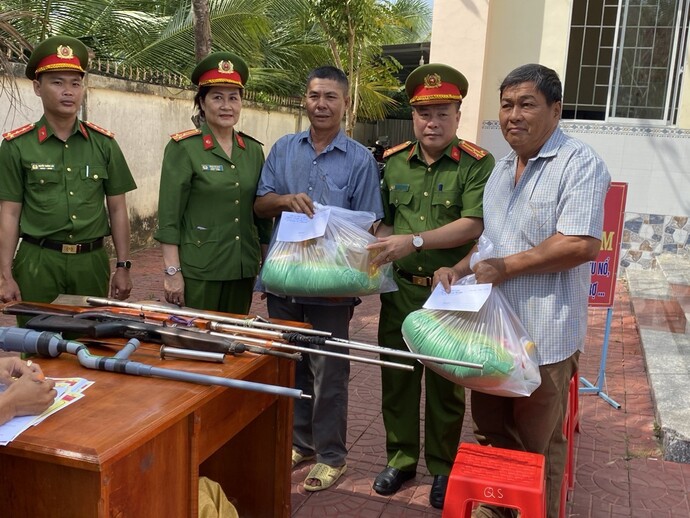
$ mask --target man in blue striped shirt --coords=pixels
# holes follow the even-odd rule
[[[604,214],[604,200],[610,181],[610,175],[604,163],[589,146],[563,133],[558,127],[561,113],[561,83],[556,72],[541,65],[528,64],[511,71],[501,84],[499,121],[504,137],[513,151],[497,163],[484,190],[484,234],[494,245],[493,257],[474,266],[477,282],[499,285],[537,346],[542,384],[529,398],[508,398],[472,391],[471,405],[477,440],[482,444],[544,454],[547,462],[547,517],[557,518],[567,450],[563,427],[570,379],[577,370],[579,353],[583,350],[586,332],[590,271],[589,262],[595,259],[600,249]],[[448,288],[456,280],[471,273],[469,264],[470,254],[453,267],[437,269],[434,280]],[[511,516],[514,511],[483,506],[474,513],[479,517]]]

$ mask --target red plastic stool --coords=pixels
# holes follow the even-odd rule
[[[563,432],[567,440],[567,453],[565,471],[562,483],[561,492],[560,510],[559,513],[560,518],[565,518],[566,514],[566,501],[570,499],[575,483],[574,471],[575,463],[574,455],[575,439],[575,433],[579,428],[579,417],[578,413],[579,397],[579,376],[577,371],[570,381],[565,417],[563,425]]]
[[[498,506],[516,508],[521,511],[521,518],[544,518],[546,511],[545,478],[545,461],[543,455],[494,447],[490,447],[469,443],[461,443],[450,475],[442,518],[470,518],[474,502],[493,504]]]

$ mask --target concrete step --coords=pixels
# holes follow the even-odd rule
[[[648,312],[657,309],[677,315],[682,315],[683,309],[677,299],[679,293],[687,294],[685,287],[690,285],[690,260],[676,255],[667,254],[657,257],[658,269],[648,270],[627,268],[625,272],[633,308],[638,321],[640,336],[655,405],[655,412],[663,443],[664,460],[686,463],[690,463],[690,407],[687,403],[685,395],[690,393],[690,316],[685,312],[685,322],[671,329],[682,330],[685,326],[685,333],[673,332],[641,324],[650,321]]]
[[[676,254],[662,254],[656,258],[658,266],[665,276],[669,284],[686,286],[690,286],[690,258]]]

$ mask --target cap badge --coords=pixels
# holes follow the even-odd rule
[[[232,74],[234,71],[234,66],[232,62],[227,60],[221,60],[218,64],[218,71],[219,73],[228,74]]]
[[[69,60],[73,59],[74,55],[71,46],[61,45],[57,47],[57,56],[62,59],[66,59]]]
[[[424,86],[427,88],[440,88],[442,85],[441,76],[437,73],[432,74],[428,74],[424,79]]]

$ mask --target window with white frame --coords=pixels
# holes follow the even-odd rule
[[[657,123],[676,124],[683,66],[688,38],[690,0],[573,0],[563,98],[563,118],[591,120],[644,120]]]

